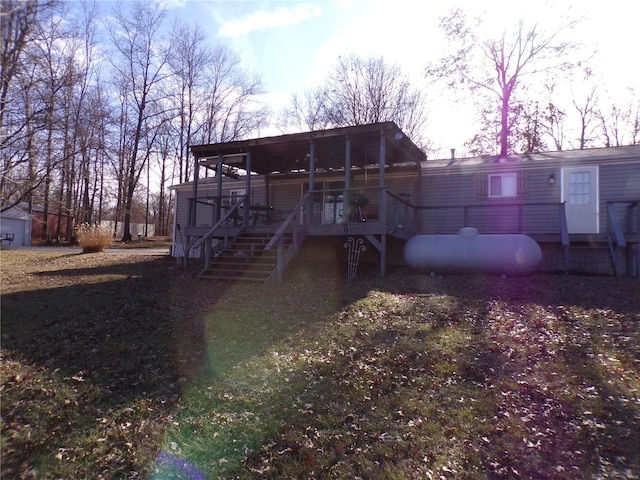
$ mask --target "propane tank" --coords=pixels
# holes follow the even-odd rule
[[[471,227],[466,227],[461,229],[457,235],[416,235],[407,242],[404,248],[404,259],[408,266],[417,271],[427,273],[487,273],[509,275],[526,275],[535,271],[542,259],[542,252],[536,241],[526,235],[516,234],[478,234],[478,229]]]

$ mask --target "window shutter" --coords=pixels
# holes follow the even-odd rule
[[[481,199],[486,199],[488,196],[488,175],[486,174],[478,174],[478,198]]]
[[[517,177],[517,196],[522,198],[527,197],[528,197],[528,175],[527,175],[523,173],[519,173]]]

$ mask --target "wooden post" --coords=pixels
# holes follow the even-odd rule
[[[194,178],[192,192],[192,198],[189,202],[188,209],[189,209],[188,214],[187,227],[194,227],[196,223],[198,187],[199,167],[199,158],[194,156]],[[185,267],[188,267],[189,261],[189,246],[191,242],[190,228],[187,228],[186,235],[186,244],[183,244],[184,263]]]
[[[309,193],[314,191],[315,173],[315,144],[312,138],[310,141],[309,164]],[[303,209],[307,214],[303,222],[307,225],[312,223],[313,208],[314,198],[314,194],[312,192],[311,194],[307,205],[303,205]]]
[[[387,235],[383,233],[381,236],[381,242],[380,240],[381,245],[380,252],[380,278],[384,280],[386,273],[386,257],[387,257],[386,253],[387,247]]]
[[[344,168],[345,172],[345,189],[343,193],[343,208],[342,206],[343,214],[343,222],[348,224],[350,211],[350,201],[351,175],[351,146],[350,137],[347,133],[345,136],[345,164]]]
[[[636,214],[636,224],[637,228],[636,233],[640,233],[640,201],[636,201],[631,204],[628,208],[628,231],[631,232],[633,231],[632,226],[633,222],[632,217],[632,213],[635,208]],[[636,242],[635,245],[635,271],[633,274],[634,277],[640,277],[640,243]],[[629,244],[628,248],[631,250],[629,255],[633,256],[634,245]],[[632,273],[628,272],[626,273],[629,275]]]
[[[284,262],[284,257],[283,259],[284,251],[283,238],[282,234],[278,240],[277,249],[276,271],[277,275],[277,280],[278,284],[282,284],[283,280]]]
[[[380,130],[379,171],[379,218],[384,228],[386,228],[387,220],[387,200],[385,178],[386,150],[386,137],[383,129]],[[380,278],[384,278],[386,273],[386,234],[381,234],[380,263]]]
[[[270,175],[265,173],[264,178],[265,198],[265,202],[268,207],[272,206],[271,205],[270,190]]]
[[[383,130],[381,128],[380,135],[379,158],[379,207],[379,218],[384,226],[386,223],[386,202],[387,198],[385,188],[385,175],[386,153],[386,137]]]
[[[309,190],[312,192],[315,178],[315,144],[312,138],[310,141],[309,160]]]
[[[414,196],[416,204],[422,204],[423,192],[423,181],[421,161],[418,164],[418,173],[416,189],[415,196]],[[422,211],[417,208],[413,208],[414,217],[413,219],[416,226],[416,233],[419,233],[423,231],[422,224]]]
[[[192,190],[192,198],[190,205],[189,227],[193,227],[196,225],[197,217],[196,217],[198,190],[199,164],[199,158],[196,157],[194,167],[194,178]]]
[[[217,189],[216,210],[216,223],[221,219],[222,187],[222,180],[223,160],[223,156],[219,155],[218,159],[218,163],[216,171],[217,183]]]
[[[251,192],[251,153],[249,150],[246,154],[246,161],[245,165],[246,169],[245,188],[246,195],[244,203],[243,214],[243,225],[248,227],[249,223],[250,211],[250,207],[252,203]]]

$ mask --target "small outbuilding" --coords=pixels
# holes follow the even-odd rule
[[[32,216],[20,207],[17,206],[0,213],[0,238],[3,246],[27,246],[31,245]]]

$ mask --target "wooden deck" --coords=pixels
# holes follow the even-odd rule
[[[397,239],[402,243],[418,233],[428,233],[429,225],[424,232],[418,232],[419,213],[427,208],[413,206],[385,190],[380,197],[384,201],[353,210],[346,220],[342,215],[326,215],[324,208],[318,211],[311,202],[311,194],[306,194],[284,219],[276,215],[277,220],[266,215],[258,224],[252,219],[243,219],[245,226],[237,225],[237,216],[224,218],[215,227],[205,226],[185,228],[185,234],[195,241],[192,245],[204,242],[209,250],[205,255],[205,268],[210,271],[209,265],[216,254],[212,249],[220,250],[241,234],[259,234],[265,237],[267,245],[264,250],[275,250],[278,241],[285,235],[294,235],[299,240],[288,243],[287,252],[280,247],[276,263],[277,275],[270,275],[269,278],[282,278],[282,272],[306,237],[312,237],[317,241],[323,237],[327,238],[327,245],[340,243],[336,239],[350,237],[366,239],[368,248],[379,255],[381,276],[384,276],[387,253],[387,240]],[[520,230],[527,223],[522,221],[522,207],[515,231],[498,231],[481,233],[523,233],[534,239],[543,248],[545,260],[541,269],[555,271],[589,271],[593,273],[638,275],[640,271],[639,234],[635,229],[631,213],[636,214],[637,204],[634,205],[625,228],[613,222],[606,232],[595,234],[568,234],[562,210],[562,204],[548,204],[553,208],[560,208],[557,232],[529,232]],[[396,258],[399,252],[393,251]],[[304,212],[315,212],[310,215]]]

